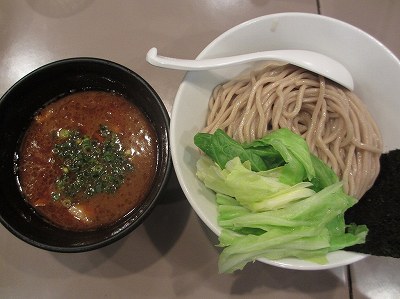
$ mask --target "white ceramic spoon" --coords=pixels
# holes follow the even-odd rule
[[[190,60],[173,58],[157,55],[157,48],[151,48],[146,55],[146,60],[151,64],[155,66],[166,68],[182,70],[208,70],[236,65],[241,63],[264,60],[274,60],[289,63],[303,68],[321,75],[334,81],[351,90],[355,89],[353,79],[350,73],[343,65],[329,57],[315,52],[303,50],[285,50],[265,51],[226,57],[208,59],[194,60]]]

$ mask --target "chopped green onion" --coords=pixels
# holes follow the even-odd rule
[[[68,205],[73,201],[75,196],[80,195],[87,197],[100,193],[113,193],[123,184],[125,177],[128,172],[133,170],[133,166],[126,155],[126,151],[123,147],[117,134],[109,130],[107,126],[101,125],[99,131],[105,141],[99,141],[74,130],[61,129],[57,131],[56,137],[57,139],[53,151],[57,161],[59,161],[62,173],[57,179],[55,183],[56,190],[52,194],[52,200],[60,200]]]

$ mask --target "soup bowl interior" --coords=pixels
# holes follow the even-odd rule
[[[3,225],[16,236],[30,244],[47,250],[65,252],[76,252],[96,249],[111,243],[125,236],[140,224],[151,211],[166,184],[171,167],[169,147],[169,119],[168,114],[160,98],[148,83],[136,73],[124,67],[113,62],[94,58],[72,58],[54,62],[37,69],[20,80],[5,93],[0,102],[0,161],[0,220]],[[66,94],[86,90],[93,90],[115,92],[124,96],[142,110],[153,125],[157,135],[158,141],[157,163],[155,177],[151,189],[141,204],[114,224],[97,230],[77,232],[64,230],[51,224],[36,213],[23,199],[16,177],[16,171],[15,162],[17,158],[19,143],[35,112],[52,100]]]
[[[397,119],[397,112],[400,108],[398,97],[400,93],[400,62],[387,48],[374,38],[361,30],[346,23],[331,18],[318,15],[301,13],[282,13],[263,16],[243,23],[225,32],[209,44],[199,55],[197,59],[212,58],[269,50],[290,49],[299,49],[315,51],[329,56],[341,62],[352,73],[355,83],[355,93],[363,100],[376,121],[383,135],[384,151],[400,147],[399,130]],[[213,192],[207,189],[196,177],[196,163],[200,155],[193,142],[194,135],[204,128],[210,95],[214,87],[255,66],[254,64],[243,64],[243,65],[216,70],[191,72],[187,73],[176,95],[171,117],[171,148],[173,164],[180,184],[195,212],[213,232],[219,235],[221,230],[217,222],[217,211]],[[259,259],[263,262],[273,265],[290,269],[313,270],[326,269],[349,264],[363,259],[365,255],[341,250],[327,254],[329,263],[322,265],[296,259],[271,260]]]

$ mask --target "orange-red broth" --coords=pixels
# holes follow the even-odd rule
[[[148,193],[154,179],[157,155],[157,136],[150,122],[140,109],[120,95],[101,91],[82,91],[63,97],[40,110],[27,130],[23,139],[20,151],[18,167],[18,177],[21,188],[27,202],[51,223],[68,230],[91,230],[112,224],[138,206]],[[88,136],[92,136],[98,132],[100,125],[105,125],[111,130],[117,133],[124,148],[130,151],[134,169],[126,175],[124,182],[116,192],[111,194],[101,193],[96,194],[91,197],[80,200],[76,206],[81,213],[72,212],[61,202],[52,200],[52,193],[55,189],[55,180],[60,176],[62,171],[52,152],[54,145],[54,133],[61,128],[72,130],[77,130]]]

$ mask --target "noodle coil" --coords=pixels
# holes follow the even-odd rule
[[[206,127],[203,132],[213,133],[217,128],[223,129],[230,136],[240,142],[249,142],[262,137],[270,131],[280,128],[285,127],[302,136],[307,142],[311,151],[331,167],[343,182],[345,192],[359,199],[373,184],[379,172],[379,158],[382,151],[382,140],[380,132],[374,120],[361,100],[352,92],[320,76],[295,66],[287,64],[270,63],[261,69],[242,76],[220,85],[213,90],[209,103]]]

